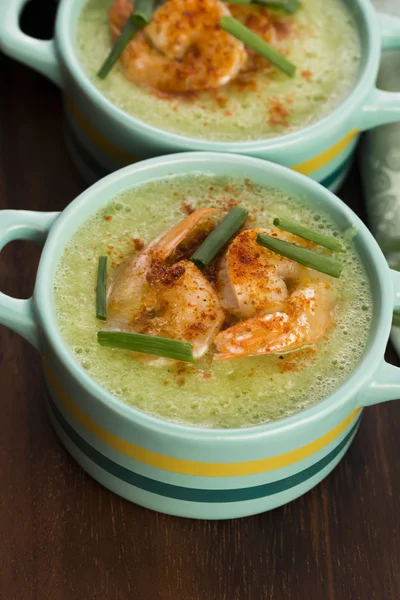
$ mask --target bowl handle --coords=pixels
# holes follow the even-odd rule
[[[0,212],[0,251],[9,242],[15,240],[30,240],[40,244],[44,244],[51,226],[60,213],[56,212],[43,212],[4,210]],[[8,327],[26,339],[37,348],[39,348],[39,341],[38,328],[34,312],[32,298],[28,299],[15,299],[0,292],[0,323]]]
[[[366,103],[363,107],[360,116],[360,120],[359,129],[366,130],[377,126],[395,122],[400,122],[400,92],[394,92],[384,91],[374,88],[373,92],[368,98]],[[381,46],[383,50],[400,49],[400,18],[382,13],[378,13],[378,17],[381,31]]]
[[[24,6],[28,0],[7,0],[3,5],[1,10],[0,25],[0,47],[3,52],[13,58],[21,62],[45,75],[61,88],[61,72],[60,63],[56,51],[54,40],[38,40],[23,33],[19,25],[19,21],[20,15]]]
[[[394,16],[383,13],[378,13],[378,19],[380,27],[382,40],[381,43],[382,50],[399,49],[400,47],[400,19]]]
[[[365,406],[373,405],[383,402],[400,398],[400,368],[394,366],[383,361],[375,372],[372,379],[366,389],[364,389],[360,401],[360,405]],[[394,304],[395,308],[400,308],[400,272],[391,270],[392,278],[394,286]]]

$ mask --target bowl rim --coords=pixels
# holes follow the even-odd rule
[[[250,439],[289,432],[302,425],[330,416],[341,407],[346,410],[346,406],[371,380],[372,375],[381,365],[391,326],[394,297],[386,292],[392,284],[390,269],[377,243],[365,225],[353,211],[330,191],[311,179],[287,168],[261,159],[225,153],[189,152],[154,158],[131,165],[109,175],[88,188],[67,206],[53,224],[41,255],[34,294],[35,307],[42,330],[49,341],[52,349],[72,377],[104,407],[120,415],[134,425],[166,435],[200,441]],[[380,312],[378,316],[377,332],[372,344],[366,349],[357,366],[347,379],[329,395],[312,406],[286,418],[250,427],[226,429],[213,429],[169,422],[153,416],[123,402],[100,386],[73,357],[59,331],[53,302],[53,278],[49,282],[49,274],[53,272],[60,256],[59,241],[63,229],[70,227],[69,239],[81,224],[73,223],[82,207],[95,201],[98,195],[118,186],[122,181],[134,179],[136,174],[149,173],[149,179],[160,178],[156,174],[159,167],[168,167],[173,174],[174,165],[186,166],[185,173],[213,172],[213,165],[223,165],[231,173],[235,165],[247,166],[250,171],[274,175],[297,186],[301,195],[311,192],[318,195],[325,207],[331,205],[348,219],[356,229],[368,254],[368,259],[374,268],[375,283],[379,290],[379,300]],[[136,185],[130,180],[129,187]],[[111,191],[108,200],[112,199]]]
[[[358,8],[363,16],[363,24],[367,33],[367,42],[364,46],[367,56],[356,85],[342,103],[322,119],[311,125],[289,134],[263,140],[228,142],[212,141],[175,134],[153,126],[129,114],[115,105],[90,81],[78,59],[71,33],[74,29],[73,24],[73,11],[77,2],[82,3],[86,0],[61,0],[57,15],[55,28],[57,45],[68,71],[83,92],[114,120],[127,129],[131,134],[140,133],[158,143],[176,147],[183,151],[208,151],[242,153],[265,151],[277,152],[294,148],[306,138],[309,143],[316,143],[329,132],[335,135],[339,121],[349,120],[374,88],[379,66],[381,51],[381,38],[376,9],[369,0],[343,0],[346,4],[351,2],[354,7]],[[358,30],[362,25],[358,24]]]

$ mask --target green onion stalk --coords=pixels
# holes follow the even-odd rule
[[[307,267],[336,278],[340,277],[343,267],[342,263],[332,257],[323,255],[309,249],[301,247],[283,240],[263,234],[258,234],[256,240],[258,244],[278,254],[301,264]]]
[[[192,345],[187,342],[143,334],[117,331],[100,331],[97,335],[98,343],[103,346],[159,356],[185,362],[194,362],[193,351]]]
[[[327,236],[317,231],[308,228],[298,223],[288,220],[280,218],[275,218],[273,221],[274,226],[307,240],[311,241],[326,248],[340,253],[343,249],[341,245],[337,240],[330,236]]]
[[[107,316],[106,295],[106,288],[107,266],[107,256],[100,256],[98,263],[97,281],[96,296],[96,318],[102,320],[106,320]]]
[[[127,46],[138,30],[144,28],[151,20],[155,8],[156,0],[136,0],[134,11],[127,21],[119,37],[115,43],[106,59],[97,74],[100,79],[105,79]]]
[[[257,34],[243,24],[238,20],[230,16],[223,16],[220,21],[220,27],[242,42],[244,45],[250,48],[268,60],[277,68],[292,78],[296,71],[296,66],[287,59],[272,46]]]
[[[201,270],[205,268],[215,257],[218,253],[245,222],[249,212],[244,208],[240,206],[235,206],[224,218],[221,222],[210,234],[192,256],[190,260]]]

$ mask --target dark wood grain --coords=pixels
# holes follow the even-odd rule
[[[45,412],[44,391],[38,354],[26,342],[5,328],[0,326],[0,600],[158,600],[398,600],[400,596],[400,403],[389,403],[366,410],[360,430],[349,452],[330,476],[314,490],[287,506],[252,518],[221,522],[199,522],[160,515],[126,502],[99,486],[76,465],[57,441]],[[66,154],[62,132],[62,113],[59,93],[50,83],[22,66],[0,56],[1,87],[0,104],[0,208],[61,210],[85,187]],[[0,255],[0,290],[18,297],[28,297],[32,291],[40,250],[30,244],[12,243]],[[340,194],[364,217],[358,174],[355,168]],[[387,359],[398,362],[390,350]]]

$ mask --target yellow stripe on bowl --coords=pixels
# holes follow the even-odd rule
[[[336,158],[338,156],[347,148],[359,132],[359,129],[352,129],[340,140],[334,145],[320,154],[302,163],[291,167],[293,170],[305,175],[309,175],[320,169]]]
[[[230,477],[251,475],[283,468],[308,457],[322,449],[336,439],[350,424],[354,422],[361,408],[356,409],[337,426],[326,434],[315,440],[299,448],[283,454],[247,462],[229,463],[207,463],[187,460],[163,455],[143,448],[118,437],[94,421],[79,408],[64,391],[44,360],[44,370],[53,390],[63,406],[85,429],[102,442],[115,450],[128,457],[152,467],[177,473],[194,476],[219,477]]]
[[[76,123],[90,140],[107,155],[124,166],[131,164],[141,159],[123,150],[111,142],[104,136],[89,122],[69,96],[66,96],[66,105],[71,116]],[[291,169],[305,175],[309,175],[322,168],[337,157],[348,147],[355,137],[359,133],[359,129],[352,129],[340,140],[330,148],[318,155],[297,165],[292,166]]]

